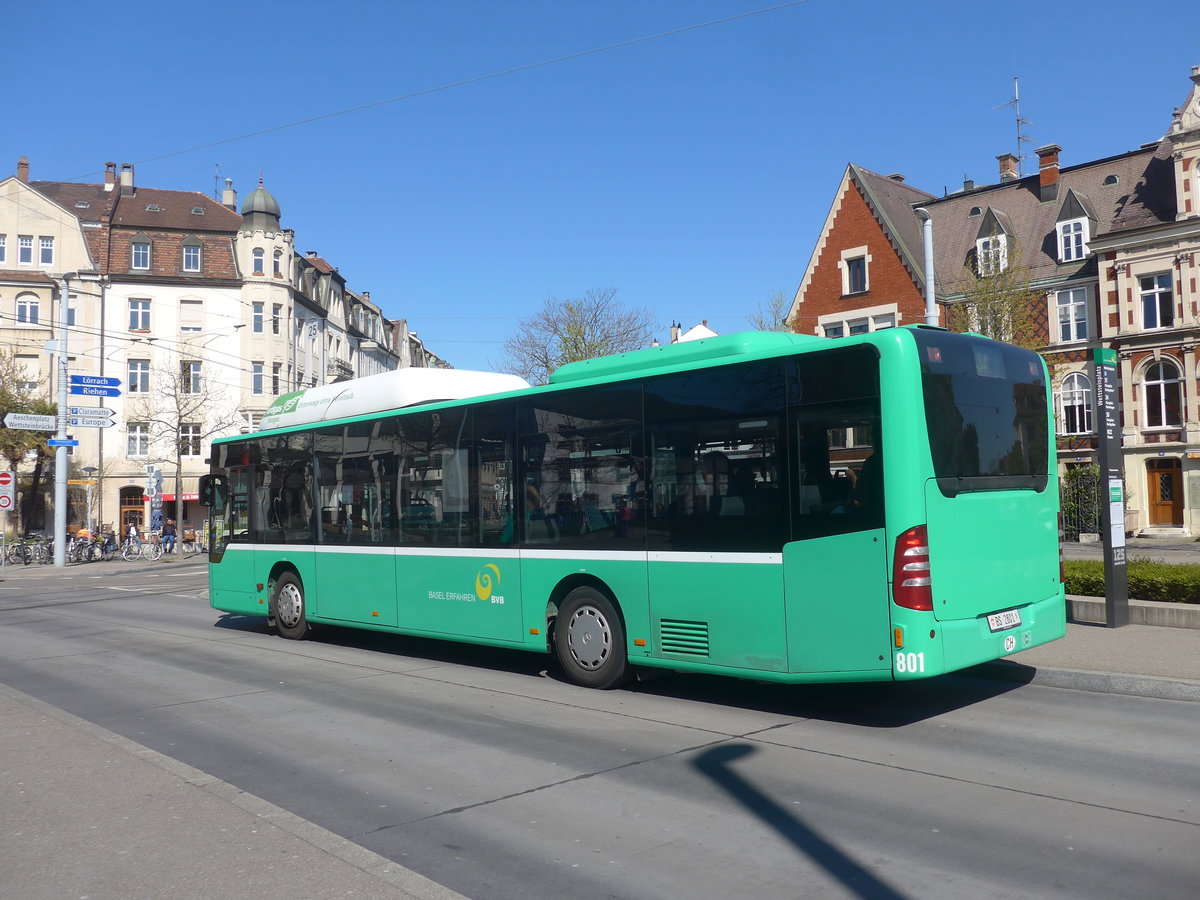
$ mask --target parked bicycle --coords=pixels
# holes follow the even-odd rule
[[[14,565],[28,565],[36,563],[46,564],[53,560],[53,541],[47,541],[42,535],[34,533],[15,540],[8,545],[6,552],[6,563]]]
[[[127,561],[131,561],[140,558],[152,561],[159,561],[162,556],[162,547],[159,537],[155,532],[143,539],[127,539],[122,550],[122,558]]]

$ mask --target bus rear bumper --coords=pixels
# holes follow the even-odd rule
[[[1058,594],[1039,601],[1014,608],[1020,613],[1021,621],[1019,625],[992,632],[986,616],[939,623],[942,640],[944,671],[950,672],[1013,655],[1018,652],[1062,638],[1066,633],[1066,610],[1065,595],[1060,585]]]

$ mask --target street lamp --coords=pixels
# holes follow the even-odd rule
[[[63,272],[59,279],[58,339],[55,346],[58,356],[58,407],[55,462],[54,562],[55,567],[66,567],[65,542],[67,526],[67,473],[68,371],[68,335],[67,324],[69,305],[68,281],[74,277],[82,281],[99,282],[100,274],[94,271]]]

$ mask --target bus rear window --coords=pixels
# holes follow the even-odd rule
[[[1031,351],[977,337],[930,331],[913,332],[919,349],[925,411],[935,473],[941,492],[948,497],[966,491],[1017,489],[1045,490],[1048,479],[1049,438],[1047,392],[1041,359]]]

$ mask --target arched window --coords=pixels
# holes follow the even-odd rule
[[[1073,373],[1064,378],[1059,396],[1060,408],[1060,434],[1066,435],[1089,434],[1093,431],[1092,416],[1092,385],[1090,379],[1082,373]]]
[[[265,251],[261,248],[254,248],[252,253],[253,259],[253,265],[252,274],[260,276],[265,274],[264,263]]]
[[[38,296],[31,293],[24,293],[17,296],[16,303],[17,323],[38,325],[40,318],[40,305]]]
[[[1172,361],[1162,360],[1148,367],[1143,384],[1144,394],[1145,428],[1168,428],[1181,426],[1182,394],[1182,382],[1178,367]]]

